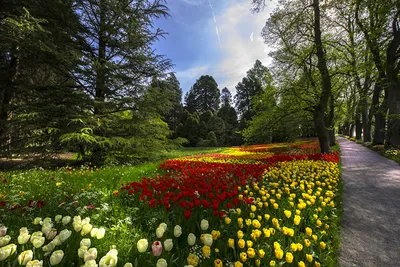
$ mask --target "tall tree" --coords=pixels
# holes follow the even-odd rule
[[[185,100],[186,107],[190,113],[197,112],[201,113],[209,111],[215,112],[219,109],[220,95],[220,91],[217,83],[213,77],[208,75],[204,75],[197,79],[195,83],[186,95]]]
[[[240,81],[236,87],[235,105],[238,111],[240,118],[242,127],[245,127],[245,122],[250,120],[253,114],[252,109],[254,105],[254,98],[259,95],[263,92],[263,88],[266,84],[266,82],[269,78],[271,76],[267,67],[263,66],[259,60],[256,60],[254,66],[247,72],[247,76],[243,78],[241,82]]]
[[[308,103],[307,110],[312,113],[314,120],[314,125],[319,140],[321,153],[330,153],[330,142],[328,130],[332,125],[333,120],[334,102],[332,98],[333,93],[331,79],[328,67],[328,56],[326,53],[327,49],[324,44],[323,39],[323,28],[321,24],[321,7],[318,0],[313,0],[311,4],[301,1],[280,1],[278,8],[274,11],[263,30],[263,34],[264,38],[267,43],[273,43],[279,47],[273,54],[277,63],[283,66],[279,69],[285,73],[291,72],[292,78],[302,79],[308,84],[303,84],[302,88],[297,86],[294,88],[299,88],[297,94],[298,97]],[[265,5],[265,1],[261,1],[253,0],[255,12]],[[307,89],[312,91],[312,95],[300,93]],[[329,117],[325,116],[325,111],[329,111]],[[318,74],[314,71],[318,70]]]
[[[170,130],[172,131],[172,136],[175,136],[175,133],[180,122],[183,110],[182,99],[182,89],[180,88],[180,84],[176,77],[174,73],[170,73],[166,79],[154,79],[151,84],[151,86],[163,92],[163,97],[166,97],[171,106],[169,109],[166,106],[164,110],[165,114],[163,118],[168,125]],[[161,102],[165,102],[165,99],[160,99]]]
[[[161,77],[165,71],[172,67],[170,61],[159,55],[155,54],[152,44],[165,34],[161,29],[154,29],[154,19],[168,16],[168,10],[163,0],[149,0],[139,1],[123,0],[119,1],[103,0],[79,0],[76,4],[76,11],[80,16],[80,21],[83,29],[78,39],[82,53],[81,59],[76,69],[73,73],[80,90],[89,96],[91,100],[81,118],[73,121],[70,133],[63,136],[64,142],[72,143],[74,140],[80,144],[81,152],[89,151],[88,155],[104,155],[111,151],[116,151],[122,147],[134,149],[139,147],[139,143],[135,143],[135,133],[140,134],[132,128],[124,133],[117,131],[114,127],[115,123],[136,125],[137,129],[150,130],[154,122],[159,120],[158,107],[150,109],[144,107],[143,103],[149,103],[150,99],[154,100],[153,105],[163,105],[155,100],[157,95],[148,85],[152,77]],[[143,133],[143,137],[151,138],[149,133]]]
[[[400,147],[400,81],[399,79],[400,63],[400,4],[397,0],[396,10],[391,23],[392,38],[387,48],[386,52],[387,64],[386,68],[388,87],[389,116],[388,127],[388,145]]]
[[[241,142],[238,139],[236,132],[237,131],[238,123],[237,113],[235,109],[231,106],[232,100],[232,96],[230,92],[227,88],[223,88],[221,94],[221,106],[218,111],[217,116],[223,120],[225,125],[224,141],[224,145],[237,145]]]
[[[392,5],[391,1],[386,1],[366,0],[368,1],[355,0],[355,19],[358,27],[363,33],[377,71],[378,75],[374,82],[375,84],[372,101],[372,110],[375,120],[375,129],[373,139],[373,144],[384,144],[385,138],[386,119],[388,108],[388,91],[386,69],[385,70],[386,61],[382,47],[387,47],[387,33],[386,28],[388,15],[393,5]]]
[[[0,108],[0,145],[6,146],[2,151],[9,151],[14,154],[27,153],[40,153],[59,150],[59,138],[67,129],[68,118],[74,117],[81,112],[77,107],[83,100],[80,94],[74,90],[75,85],[70,76],[78,53],[73,40],[79,30],[79,23],[78,18],[73,9],[73,1],[59,1],[39,0],[24,3],[20,1],[6,1],[0,16],[0,67],[0,97],[1,101]]]

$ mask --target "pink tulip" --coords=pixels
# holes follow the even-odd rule
[[[152,251],[153,255],[157,257],[161,255],[163,249],[162,246],[161,242],[157,241],[155,241],[152,245]]]

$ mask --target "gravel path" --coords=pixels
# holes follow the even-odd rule
[[[343,138],[339,138],[339,143],[342,155],[342,177],[344,184],[343,206],[344,210],[342,217],[341,245],[339,263],[343,267],[400,267],[400,165],[383,157],[361,145]]]

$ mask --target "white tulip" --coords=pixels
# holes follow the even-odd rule
[[[191,247],[192,246],[195,244],[196,240],[196,236],[192,233],[189,234],[187,240],[188,238],[188,243]]]
[[[62,215],[56,215],[55,218],[55,222],[57,222],[57,223],[61,221],[62,217]]]
[[[90,260],[86,262],[85,263],[84,267],[98,267],[98,266],[95,260]]]
[[[147,239],[140,239],[137,243],[137,248],[140,253],[146,252],[148,247],[148,243]]]
[[[50,257],[50,264],[53,265],[58,265],[62,260],[64,256],[64,252],[61,250],[56,250],[58,251],[54,251]]]
[[[157,261],[156,266],[157,267],[167,267],[167,265],[168,265],[166,260],[162,258],[161,258]]]
[[[8,235],[0,237],[0,247],[6,246],[10,241],[11,239],[12,238]]]
[[[33,259],[33,251],[31,250],[25,250],[27,251],[23,251],[18,257],[18,261],[19,265],[25,265],[30,261]]]
[[[175,237],[179,237],[182,233],[182,229],[181,226],[177,225],[174,227],[174,235]]]
[[[35,260],[31,261],[29,261],[26,266],[27,267],[42,267],[43,265],[43,261]]]
[[[91,244],[91,240],[89,238],[85,238],[81,240],[80,243],[80,247],[85,246],[88,248],[90,248]]]
[[[105,233],[105,228],[101,227],[101,229],[100,227],[96,233],[96,238],[98,239],[102,239],[104,237]]]
[[[158,226],[164,228],[164,231],[168,230],[167,229],[167,224],[166,223],[162,223]]]
[[[65,242],[71,235],[72,233],[73,232],[67,229],[65,229],[63,230],[59,233],[59,237],[61,242]]]
[[[172,239],[166,239],[164,242],[164,249],[167,251],[171,251],[173,247],[173,243]]]
[[[71,217],[70,216],[66,216],[62,218],[62,222],[64,226],[65,225],[67,224],[71,221]]]
[[[162,227],[158,227],[156,230],[156,235],[158,238],[162,238],[165,232],[164,228]]]
[[[32,243],[35,248],[39,248],[44,244],[45,240],[45,238],[43,237],[38,237],[34,239],[33,238]]]
[[[204,231],[208,230],[209,226],[209,222],[207,220],[203,219],[200,224],[201,229]]]

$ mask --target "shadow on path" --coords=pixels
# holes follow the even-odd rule
[[[342,177],[344,184],[343,206],[344,210],[342,219],[341,246],[339,258],[339,264],[343,267],[351,267],[355,266],[366,267],[400,267],[400,165],[381,156],[377,153],[359,144],[340,137],[339,142],[342,161]]]

